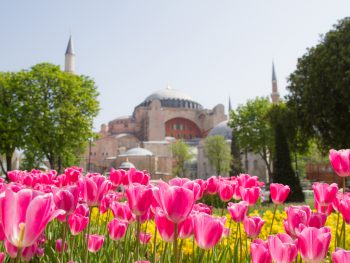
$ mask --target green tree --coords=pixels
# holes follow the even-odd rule
[[[186,168],[185,167],[185,163],[190,160],[193,156],[191,152],[190,151],[190,147],[182,140],[177,140],[176,142],[172,144],[171,148],[173,159],[174,157],[175,162],[173,166],[173,172],[175,176],[181,177],[185,177]]]
[[[232,132],[231,147],[231,160],[232,158],[230,169],[230,175],[237,175],[243,172],[241,156],[240,149],[237,141],[236,136],[234,132]]]
[[[232,127],[241,148],[259,154],[266,165],[270,182],[272,178],[272,171],[273,139],[273,131],[269,121],[268,114],[272,105],[267,98],[257,98],[253,100],[248,100],[245,105],[240,105],[237,109],[232,111],[230,125]]]
[[[36,160],[48,160],[51,169],[57,169],[61,171],[63,167],[69,166],[77,163],[79,157],[85,149],[89,139],[95,135],[92,130],[93,118],[97,115],[99,108],[99,104],[97,100],[98,93],[94,81],[86,76],[80,76],[61,71],[59,67],[48,63],[34,65],[29,71],[25,71],[25,77],[23,84],[26,88],[26,100],[31,102],[27,108],[28,112],[27,116],[26,127],[25,154],[31,157],[35,156]]]
[[[0,156],[4,156],[6,161],[6,166],[0,157],[0,166],[2,171],[7,175],[7,171],[12,170],[11,162],[15,149],[23,148],[24,144],[25,127],[23,124],[27,116],[25,115],[26,111],[24,109],[26,103],[24,99],[26,93],[21,83],[21,78],[23,74],[19,73],[7,73],[1,72],[0,75]]]
[[[350,50],[349,46],[350,36],[350,18],[346,18],[342,20],[330,31],[326,35],[321,37],[319,44],[309,49],[298,61],[296,70],[290,75],[289,80],[288,89],[290,93],[288,97],[288,106],[296,112],[298,123],[304,137],[315,138],[323,153],[328,152],[330,148],[340,149],[345,148],[350,146],[350,138],[349,134],[350,126],[350,112],[349,108],[350,94],[349,90],[350,84]]]
[[[205,141],[205,153],[210,165],[215,168],[216,173],[217,175],[221,175],[226,173],[229,172],[230,168],[231,158],[230,148],[223,136],[219,135],[214,135],[216,136],[208,136]]]
[[[287,200],[287,202],[304,202],[305,198],[300,184],[299,177],[295,173],[291,165],[290,151],[289,149],[288,142],[283,125],[279,122],[274,124],[275,136],[275,151],[274,158],[273,163],[274,161],[273,182],[276,183],[280,183],[289,186],[291,190]]]

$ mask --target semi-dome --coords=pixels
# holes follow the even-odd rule
[[[159,90],[153,93],[147,97],[146,98],[139,106],[148,106],[151,102],[155,100],[159,100],[161,102],[161,106],[164,107],[186,108],[188,108],[201,109],[202,107],[199,103],[194,101],[189,95],[181,91],[174,89],[170,87],[168,87],[165,89]]]
[[[120,156],[148,156],[152,156],[153,154],[152,152],[146,149],[138,147],[130,149],[124,153],[119,155]]]
[[[209,132],[208,136],[213,136],[220,135],[224,137],[226,141],[227,140],[231,140],[232,138],[232,128],[228,126],[228,121],[223,121],[217,125]]]

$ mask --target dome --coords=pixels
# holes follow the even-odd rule
[[[146,149],[137,147],[135,148],[130,149],[124,153],[119,155],[120,156],[152,156],[153,154],[152,152]]]
[[[127,161],[122,163],[121,164],[118,169],[128,169],[126,170],[133,168],[135,168],[134,164],[130,162]]]
[[[168,87],[165,89],[159,90],[153,93],[146,98],[139,106],[147,106],[154,100],[158,100],[161,102],[161,106],[164,107],[186,108],[188,108],[201,109],[202,107],[199,103],[195,102],[189,95],[181,91]]]
[[[226,141],[227,140],[231,140],[232,138],[232,128],[228,126],[228,121],[223,121],[217,125],[209,132],[208,136],[213,136],[220,135],[224,137]]]

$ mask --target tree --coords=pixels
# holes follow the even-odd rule
[[[80,76],[61,71],[59,67],[48,63],[34,65],[29,71],[25,71],[25,77],[22,84],[26,87],[26,100],[31,102],[27,108],[28,113],[26,122],[25,153],[28,156],[33,156],[42,161],[48,160],[51,169],[57,169],[61,171],[63,167],[69,166],[77,163],[79,157],[85,149],[89,139],[95,135],[92,130],[93,118],[97,115],[99,108],[99,104],[97,100],[98,93],[94,81],[85,76]]]
[[[216,173],[217,175],[221,175],[227,173],[230,169],[231,157],[230,150],[229,146],[223,136],[219,135],[214,135],[216,136],[210,136],[206,138],[205,145],[205,153],[210,165],[215,168]]]
[[[287,89],[291,92],[288,96],[288,106],[296,112],[298,124],[304,137],[315,138],[324,153],[328,152],[330,148],[340,149],[345,148],[350,146],[350,138],[349,134],[350,126],[350,112],[349,108],[350,94],[349,90],[350,84],[350,50],[349,46],[350,36],[350,18],[345,18],[338,23],[334,28],[321,38],[320,43],[314,47],[310,48],[298,61],[296,70],[290,75]]]
[[[6,167],[0,156],[0,169],[7,175],[7,171],[12,170],[12,157],[16,149],[23,147],[24,143],[25,126],[23,125],[24,121],[27,116],[25,115],[26,111],[24,109],[26,105],[24,98],[26,93],[20,81],[23,74],[19,73],[6,73],[2,72],[0,75],[0,155],[5,155]]]
[[[241,148],[259,154],[266,165],[270,182],[272,179],[272,166],[273,142],[273,131],[268,118],[268,114],[272,105],[267,98],[255,98],[257,99],[247,101],[246,105],[241,105],[235,110],[231,111],[231,118],[230,125],[233,129],[233,133],[237,136],[237,139]]]
[[[184,177],[186,171],[185,167],[185,163],[190,160],[193,156],[190,151],[190,147],[182,140],[177,140],[176,142],[171,145],[171,147],[172,155],[175,160],[175,164],[173,165],[174,175],[180,177]]]
[[[291,190],[287,200],[287,202],[304,202],[305,198],[300,184],[299,177],[297,177],[291,165],[291,161],[289,148],[287,138],[285,134],[285,130],[283,126],[280,122],[276,122],[274,126],[275,136],[275,146],[273,179],[273,183],[280,183],[289,186]]]
[[[230,175],[237,175],[243,172],[241,157],[240,149],[237,141],[236,136],[234,132],[232,132],[231,147],[231,158]]]

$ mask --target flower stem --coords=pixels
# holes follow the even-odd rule
[[[63,263],[64,261],[63,262],[65,250],[65,244],[67,232],[67,220],[68,218],[66,214],[65,219],[65,220],[63,224],[63,230],[62,243],[61,250],[62,248],[61,253],[61,258],[60,262]]]
[[[22,248],[20,247],[19,246],[17,254],[16,263],[20,263],[21,260]]]
[[[204,258],[205,252],[206,251],[202,249],[201,248],[202,252],[200,256],[199,263],[202,263]]]
[[[154,246],[153,251],[153,263],[156,263],[156,249],[157,233],[157,228],[155,225],[154,232],[154,238],[153,242]]]
[[[337,221],[335,233],[334,248],[338,247],[337,246],[338,238],[339,238],[338,231],[339,221],[340,217],[340,213],[338,211]]]
[[[240,261],[238,262],[242,262],[242,255],[243,257],[242,252],[243,254],[242,249],[242,236],[240,223],[239,224],[240,241]]]
[[[270,228],[269,235],[271,235],[272,231],[272,229],[275,217],[277,207],[277,203],[276,205],[275,203],[274,208],[273,216]]]
[[[73,238],[72,242],[72,246],[71,246],[69,259],[73,261],[73,252],[75,244],[76,237],[74,236],[72,236],[72,240]]]
[[[162,262],[164,263],[165,261],[165,257],[167,250],[168,242],[166,242],[165,245],[163,252],[162,258]]]
[[[87,235],[86,248],[85,263],[89,262],[88,261],[89,253],[88,248],[88,244],[90,232],[90,228],[91,218],[92,210],[89,206],[89,219],[88,224]]]
[[[178,230],[178,224],[176,223],[174,223],[174,236],[173,247],[174,259],[174,263],[178,263],[177,248],[177,242],[178,232],[177,234]]]
[[[136,233],[136,261],[140,260],[139,259],[139,254],[140,238],[140,229],[141,225],[140,220],[140,216],[137,216],[137,224],[136,228],[137,226]]]

